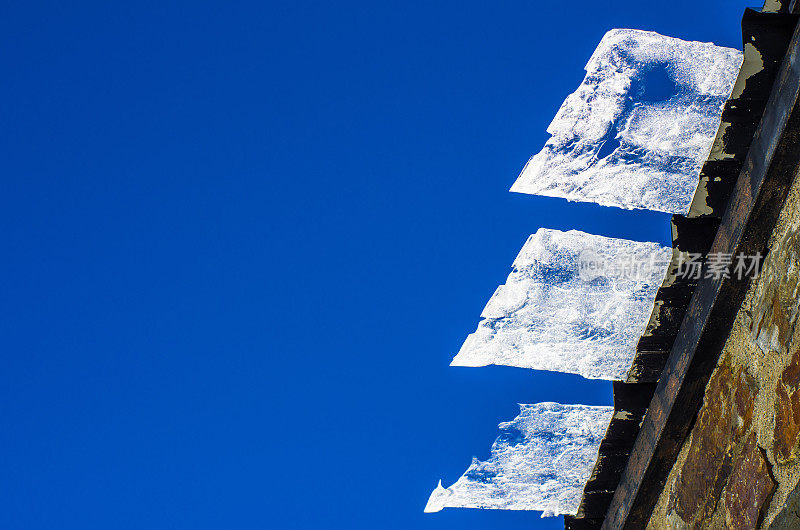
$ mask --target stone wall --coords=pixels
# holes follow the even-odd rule
[[[715,370],[706,388],[703,406],[671,472],[648,524],[648,529],[679,528],[769,528],[800,528],[800,515],[790,523],[792,506],[800,503],[800,343],[800,326],[796,326],[800,303],[800,186],[796,179],[770,240],[760,275],[751,285]]]

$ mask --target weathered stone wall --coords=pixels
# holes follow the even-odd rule
[[[769,243],[769,252],[763,262],[761,275],[752,283],[715,370],[706,388],[703,406],[672,470],[649,522],[648,529],[679,528],[768,528],[774,521],[776,527],[800,528],[800,516],[789,526],[784,526],[790,515],[786,513],[793,503],[800,505],[800,441],[800,326],[796,326],[800,299],[800,185],[796,179]]]

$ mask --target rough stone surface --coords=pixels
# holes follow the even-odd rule
[[[772,263],[781,263],[779,270],[771,271],[765,270],[765,279],[758,287],[754,297],[752,316],[751,332],[756,343],[763,351],[776,351],[782,353],[786,352],[787,343],[793,333],[800,307],[800,298],[797,291],[800,286],[800,232],[793,230],[776,243],[775,254]]]
[[[670,512],[679,517],[685,524],[693,525],[710,518],[731,471],[735,448],[750,427],[752,421],[754,397],[757,391],[753,378],[740,368],[733,367],[727,362],[718,367],[709,381],[702,410],[692,434],[687,456],[670,497]]]
[[[724,503],[726,524],[728,528],[745,529],[752,529],[757,528],[763,514],[764,505],[775,489],[775,483],[772,477],[769,464],[758,445],[755,433],[751,433],[741,453],[735,462],[727,485]]]
[[[800,527],[800,484],[789,494],[781,510],[769,526],[769,530],[795,530]]]
[[[776,385],[775,391],[777,396],[776,401],[774,439],[773,448],[776,458],[779,464],[797,459],[798,443],[800,437],[800,394],[798,390],[800,386],[800,350],[796,350],[789,365],[784,369]]]

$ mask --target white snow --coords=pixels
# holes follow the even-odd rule
[[[541,152],[532,157],[510,191],[561,198],[629,209],[647,209],[682,214],[687,212],[698,183],[699,172],[709,153],[719,125],[722,108],[732,91],[742,60],[741,51],[706,43],[680,40],[648,31],[616,29],[606,33],[585,68],[587,73],[580,87],[566,99],[547,130],[551,135]]]
[[[513,264],[513,269],[505,284],[499,287],[486,305],[476,332],[468,336],[451,365],[466,366],[504,365],[579,374],[587,378],[623,380],[630,367],[638,340],[644,331],[653,308],[656,293],[664,279],[673,249],[649,242],[640,242],[603,237],[573,230],[566,232],[541,228],[528,239]]]
[[[514,510],[542,510],[542,517],[563,514],[575,514],[579,506],[584,486],[589,478],[598,456],[599,446],[613,415],[613,407],[605,407],[551,403],[541,403],[532,405],[520,405],[521,412],[513,421],[500,424],[501,434],[493,444],[490,458],[485,463],[474,458],[466,472],[449,488],[442,487],[441,481],[431,495],[424,512],[436,512],[446,507],[480,508]]]

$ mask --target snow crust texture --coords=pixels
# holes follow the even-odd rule
[[[512,271],[504,285],[499,286],[483,310],[477,330],[468,336],[450,365],[475,367],[493,364],[579,374],[592,379],[624,380],[634,357],[636,345],[649,320],[657,291],[664,280],[673,250],[654,243],[609,238],[572,230],[567,232],[541,228],[528,239],[513,264]]]
[[[683,214],[687,212],[698,183],[699,172],[709,153],[718,128],[723,107],[732,91],[743,57],[740,51],[707,43],[681,40],[642,30],[615,29],[606,33],[585,68],[587,73],[580,87],[565,100],[547,130],[551,135],[541,152],[532,157],[511,189],[515,192],[564,198],[571,201],[591,202],[628,209],[646,209]]]
[[[541,403],[530,405],[520,405],[521,412],[514,420],[499,424],[501,433],[492,446],[490,458],[483,463],[474,457],[466,472],[449,488],[442,487],[441,482],[432,493],[424,512],[435,512],[447,507],[501,509],[512,510],[541,510],[544,516],[577,513],[583,490],[597,460],[599,447],[613,414],[613,408],[581,405],[564,405],[556,403]]]

